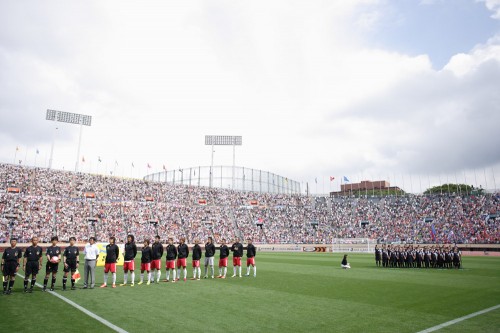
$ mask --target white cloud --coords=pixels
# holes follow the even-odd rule
[[[355,172],[376,175],[389,169],[403,172],[427,170],[426,160],[435,161],[437,140],[450,150],[459,141],[465,149],[455,152],[449,161],[440,161],[436,168],[450,170],[473,164],[464,162],[464,154],[475,153],[475,160],[486,165],[498,162],[497,155],[478,151],[477,144],[484,143],[473,136],[462,137],[450,130],[445,137],[437,136],[444,129],[491,130],[484,118],[496,116],[479,112],[483,106],[496,112],[494,95],[496,67],[499,43],[494,39],[466,54],[455,56],[442,72],[433,70],[428,55],[410,56],[381,49],[366,48],[355,27],[361,23],[367,28],[384,19],[384,12],[369,14],[384,7],[385,1],[258,1],[245,3],[231,1],[167,2],[163,1],[141,2],[97,1],[85,6],[60,1],[26,8],[16,2],[6,4],[0,14],[0,135],[3,143],[0,149],[0,160],[12,162],[16,144],[21,146],[23,158],[33,161],[35,148],[42,150],[37,163],[44,162],[52,141],[53,125],[44,120],[45,109],[52,108],[94,115],[93,127],[84,129],[82,151],[87,161],[84,170],[96,172],[120,162],[118,174],[139,176],[147,172],[145,163],[151,163],[157,172],[166,164],[168,169],[210,164],[210,150],[203,145],[204,134],[243,134],[243,146],[237,149],[237,164],[272,171],[297,180],[309,180],[320,174]],[[76,156],[77,128],[61,125],[56,142],[55,166],[72,170]],[[215,164],[231,164],[232,149],[217,148]],[[104,159],[97,171],[97,155]],[[425,151],[431,152],[428,159],[422,158]],[[129,168],[133,160],[136,169]]]
[[[500,19],[500,0],[475,0],[478,2],[484,2],[488,10],[492,11],[493,13],[491,17],[495,19]]]

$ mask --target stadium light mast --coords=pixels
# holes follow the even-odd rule
[[[209,182],[209,188],[213,187],[213,166],[214,146],[217,145],[229,146],[233,146],[233,155],[232,178],[232,188],[234,191],[235,185],[235,148],[237,145],[240,146],[242,145],[242,136],[232,136],[210,135],[205,135],[205,145],[210,145],[212,149],[211,154],[212,158],[211,159],[210,175]]]
[[[92,116],[88,115],[79,114],[66,112],[47,109],[46,116],[46,120],[67,123],[76,124],[80,125],[80,129],[79,138],[75,168],[75,172],[79,171],[78,170],[80,157],[80,153],[82,134],[83,125],[90,127],[92,122]],[[49,162],[49,169],[53,168],[52,167],[53,151],[54,141],[52,144],[50,159]]]

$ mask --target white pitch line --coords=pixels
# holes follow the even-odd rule
[[[500,304],[480,311],[449,321],[430,328],[417,332],[418,333],[428,333],[436,331],[440,329],[457,323],[474,317],[494,310],[500,308]]]
[[[127,331],[113,324],[105,319],[101,317],[81,306],[69,299],[55,292],[48,290],[47,291],[47,292],[55,296],[74,307],[82,312],[98,321],[104,325],[119,333],[128,333]],[[25,277],[21,274],[18,273],[16,274],[24,279]],[[37,282],[36,285],[41,288],[43,287],[42,285]]]

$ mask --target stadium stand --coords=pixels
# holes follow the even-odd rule
[[[415,195],[359,198],[349,197],[328,198],[322,201],[303,195],[265,194],[161,183],[157,182],[28,167],[5,164],[0,164],[0,242],[7,242],[10,232],[23,242],[27,242],[32,235],[37,235],[45,242],[56,233],[63,241],[74,235],[79,240],[84,240],[95,234],[99,240],[105,240],[112,235],[123,241],[130,232],[138,239],[151,238],[158,233],[164,239],[171,236],[177,239],[184,235],[190,243],[196,238],[203,240],[212,235],[218,244],[223,237],[229,240],[237,236],[244,239],[250,237],[257,243],[282,244],[331,244],[334,238],[370,238],[384,242],[431,243],[500,244],[500,197],[498,193],[475,196],[444,195],[424,196]]]

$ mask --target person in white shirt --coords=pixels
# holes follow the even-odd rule
[[[89,242],[85,245],[84,252],[85,257],[84,272],[84,284],[83,289],[87,289],[89,286],[88,282],[89,274],[91,279],[90,285],[90,289],[93,289],[95,285],[95,272],[96,262],[99,256],[99,249],[95,243],[96,241],[95,237],[90,237]]]

